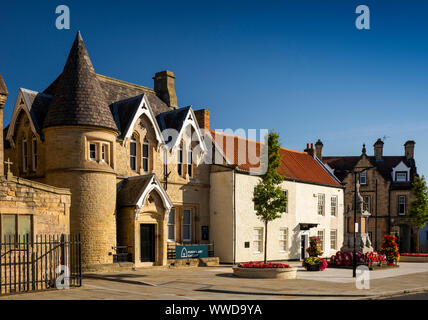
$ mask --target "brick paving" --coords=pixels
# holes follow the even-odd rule
[[[400,268],[374,271],[370,272],[371,281],[369,290],[360,290],[356,288],[350,269],[328,269],[322,272],[306,272],[300,266],[295,280],[263,279],[246,279],[234,277],[230,266],[191,268],[142,268],[135,271],[86,275],[82,287],[68,290],[55,290],[33,293],[20,294],[0,297],[0,299],[45,299],[49,300],[100,299],[130,299],[193,300],[204,299],[208,300],[227,299],[258,299],[359,299],[376,298],[380,295],[390,295],[408,292],[419,292],[428,289],[428,264],[420,263],[401,263]]]

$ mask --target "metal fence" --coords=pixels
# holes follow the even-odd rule
[[[184,243],[186,244],[174,243],[168,243],[167,248],[167,259],[171,260],[175,260],[176,258],[176,246],[179,245],[187,246],[202,245],[207,245],[208,247],[208,256],[210,257],[214,257],[214,243],[206,244],[196,243],[198,244],[192,244]]]
[[[81,286],[82,279],[81,258],[81,242],[80,235],[37,235],[33,236],[28,235],[6,236],[0,239],[0,294],[13,293],[40,290],[56,287],[57,278],[62,284],[67,283],[71,286]]]

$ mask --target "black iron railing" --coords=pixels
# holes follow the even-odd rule
[[[80,235],[32,235],[19,236],[6,236],[0,239],[0,294],[40,290],[57,287],[60,284],[64,289],[68,286],[81,286],[82,279],[81,258],[81,244]]]

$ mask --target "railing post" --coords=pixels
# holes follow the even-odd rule
[[[65,238],[64,234],[61,234],[61,241],[60,239],[61,243],[60,245],[61,249],[61,265],[65,266]]]

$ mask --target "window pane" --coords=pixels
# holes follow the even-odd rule
[[[175,210],[173,209],[172,208],[169,214],[168,223],[169,224],[174,224],[175,222]]]
[[[149,154],[149,146],[147,142],[146,141],[143,145],[143,157],[148,158]]]
[[[3,219],[2,230],[3,236],[15,236],[16,234],[16,216],[14,215],[3,215]]]
[[[143,170],[146,172],[148,172],[148,160],[147,158],[143,158]]]
[[[19,223],[19,235],[25,235],[29,234],[31,237],[31,216],[29,215],[20,215],[19,217],[18,215]]]
[[[190,220],[191,216],[191,210],[184,210],[184,214],[183,221],[184,224],[190,224],[191,218]]]
[[[168,240],[174,241],[175,239],[175,226],[173,225],[168,225]]]
[[[90,144],[90,158],[91,160],[95,160],[96,158],[96,145],[94,144]]]
[[[190,238],[190,226],[186,225],[183,225],[183,240],[188,240],[189,242]]]

